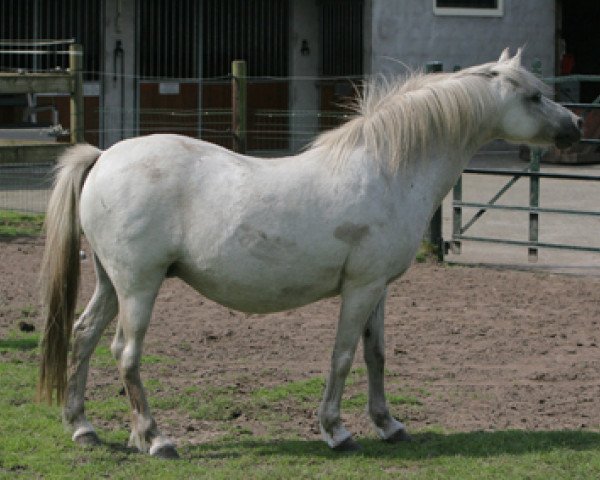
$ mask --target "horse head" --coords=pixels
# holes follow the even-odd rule
[[[580,140],[583,124],[583,120],[567,109],[548,98],[551,89],[536,76],[521,66],[521,49],[511,59],[506,48],[497,62],[484,66],[483,74],[488,77],[500,100],[499,109],[499,119],[496,129],[496,136],[512,143],[523,143],[542,146],[553,144],[562,149],[566,148]]]

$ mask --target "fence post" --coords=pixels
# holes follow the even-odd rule
[[[69,46],[69,69],[72,81],[70,100],[70,135],[71,143],[75,144],[84,142],[84,113],[82,67],[83,63],[83,50],[81,45],[77,44],[73,44]]]
[[[442,224],[443,220],[442,211],[442,207],[441,203],[433,215],[433,216],[430,222],[429,229],[429,241],[436,249],[437,257],[439,261],[443,261],[444,257],[444,250],[442,234]],[[430,62],[426,63],[425,68],[426,73],[434,73],[443,71],[443,62],[435,61]]]
[[[232,63],[232,122],[233,144],[233,151],[240,153],[246,153],[247,141],[247,83],[246,62],[243,60],[234,60]]]
[[[462,174],[453,188],[453,224],[452,233],[451,250],[453,254],[461,254],[461,241],[458,239],[463,232],[461,231],[462,227],[462,207],[456,204],[462,202]]]
[[[462,202],[462,172],[453,188],[452,215],[452,238],[450,242],[450,249],[453,254],[461,254],[461,242],[459,238],[462,234],[462,206],[456,204]],[[461,70],[460,64],[453,67],[453,72],[457,72]]]
[[[539,177],[532,175],[529,182],[529,206],[535,208],[539,207],[540,183]],[[537,243],[539,239],[539,213],[529,211],[529,241]],[[540,164],[542,153],[540,147],[532,147],[530,154],[530,158],[529,171],[537,174],[540,170]],[[528,249],[528,260],[531,262],[537,262],[538,258],[538,248],[531,246]],[[535,59],[532,65],[532,72],[541,78],[541,60]]]

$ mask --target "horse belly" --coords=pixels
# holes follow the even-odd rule
[[[302,306],[324,298],[339,294],[342,266],[328,263],[319,265],[300,265],[290,262],[276,266],[263,264],[247,259],[237,261],[221,261],[201,267],[188,264],[178,264],[173,273],[208,298],[229,308],[249,313],[268,313],[286,310]]]

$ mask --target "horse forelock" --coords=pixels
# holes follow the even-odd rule
[[[359,147],[364,147],[381,165],[394,173],[410,162],[421,160],[438,145],[443,144],[451,149],[464,150],[476,131],[483,132],[487,127],[486,122],[499,106],[498,94],[491,86],[491,78],[499,75],[526,91],[544,91],[544,84],[533,75],[517,65],[502,62],[485,64],[454,73],[441,73],[429,76],[417,71],[399,81],[393,82],[380,77],[365,83],[361,95],[352,107],[357,114],[350,120],[336,129],[321,134],[313,143],[313,147],[326,149],[328,159],[337,168],[341,168],[353,152]]]

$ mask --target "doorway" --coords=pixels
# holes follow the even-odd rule
[[[598,32],[598,18],[600,18],[600,2],[587,0],[559,0],[557,7],[558,19],[558,49],[557,56],[558,74],[562,75],[577,74],[600,75],[600,36]],[[600,94],[600,82],[580,82],[579,91],[574,93],[579,97],[570,99],[572,101],[586,103],[594,101]]]

